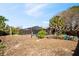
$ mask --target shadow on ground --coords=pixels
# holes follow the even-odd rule
[[[75,50],[73,56],[79,56],[79,39]]]

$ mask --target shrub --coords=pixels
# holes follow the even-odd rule
[[[5,47],[5,46],[1,41],[0,45],[0,49],[6,48]]]
[[[44,38],[46,34],[47,34],[45,30],[41,29],[37,34],[38,38]]]
[[[4,42],[0,42],[0,55],[3,56],[4,54],[4,49],[6,46],[2,43]]]
[[[0,29],[0,36],[4,36],[10,34],[4,31],[1,31]]]

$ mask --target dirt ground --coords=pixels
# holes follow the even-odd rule
[[[1,38],[3,39],[6,46],[5,52],[4,55],[7,56],[71,56],[74,52],[75,48],[77,44],[77,43],[78,42],[65,40],[61,39],[63,40],[57,39],[49,39],[45,38],[43,39],[39,39],[35,37],[31,38],[30,35],[15,35],[11,36],[6,36]]]

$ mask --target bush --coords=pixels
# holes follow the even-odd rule
[[[6,47],[3,42],[0,42],[0,56],[3,56],[5,52],[4,53],[5,49],[4,48]]]
[[[0,49],[6,48],[5,47],[5,46],[1,41],[0,45]]]
[[[4,31],[1,31],[0,29],[0,36],[4,36],[10,34]]]
[[[37,35],[39,39],[40,38],[44,38],[46,34],[47,34],[45,30],[44,31],[43,29],[39,31]]]

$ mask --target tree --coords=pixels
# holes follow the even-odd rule
[[[8,20],[3,16],[0,16],[0,30],[4,30],[6,23],[4,22]]]
[[[54,16],[51,20],[50,18],[49,25],[52,29],[55,29],[56,34],[58,34],[62,33],[62,32],[64,29],[64,21],[62,17],[58,16]]]
[[[18,27],[13,27],[11,26],[9,31],[11,32],[9,32],[11,35],[16,34],[20,34],[20,28]]]
[[[70,35],[76,36],[77,34],[77,32],[79,28],[79,17],[75,15],[74,15],[68,23],[66,23],[65,30],[66,34],[67,32],[69,36]]]
[[[59,14],[61,16],[62,16],[65,22],[65,29],[64,30],[66,34],[69,33],[70,34],[71,33],[76,35],[77,31],[79,31],[79,6],[73,6],[64,11]]]
[[[4,31],[8,34],[10,34],[10,26],[8,25],[6,25]]]
[[[6,23],[4,23],[8,20],[3,16],[0,16],[0,36],[2,35],[6,35],[9,34],[5,31],[6,25]]]

